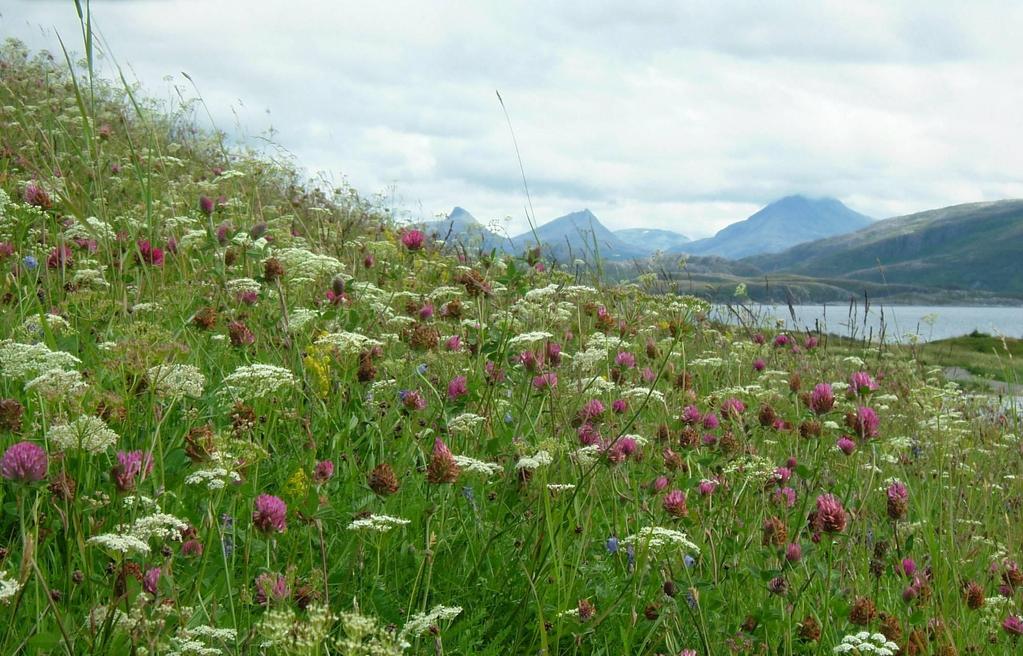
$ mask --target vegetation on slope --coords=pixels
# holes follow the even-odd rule
[[[1023,489],[1018,419],[963,395],[917,361],[880,349],[831,348],[816,335],[775,335],[708,325],[705,302],[630,286],[599,287],[529,256],[458,259],[416,230],[402,230],[351,191],[308,186],[283,162],[226,148],[223,138],[194,129],[194,103],[169,112],[124,89],[8,43],[0,54],[0,105],[3,109],[0,215],[0,452],[0,653],[304,654],[751,654],[1012,652],[1019,647]]]

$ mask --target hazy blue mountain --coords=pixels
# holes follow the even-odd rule
[[[823,278],[837,278],[893,284],[913,284],[952,289],[972,289],[1018,295],[1023,294],[1023,268],[1020,263],[1023,252],[1023,200],[963,204],[884,220],[852,233],[799,245],[780,253],[747,258],[743,261],[767,272],[781,272]]]
[[[714,237],[698,240],[679,246],[675,251],[699,255],[716,255],[732,259],[738,259],[756,254],[780,252],[800,243],[852,232],[871,224],[871,218],[850,209],[835,198],[809,198],[795,194],[773,202],[745,220],[731,224],[717,233]]]
[[[603,225],[591,211],[585,209],[559,217],[536,228],[535,234],[531,230],[515,237],[514,242],[528,247],[536,244],[538,240],[544,247],[546,253],[561,261],[577,258],[592,262],[597,256],[610,260],[643,257],[650,252],[631,245]]]
[[[627,244],[650,253],[657,251],[668,252],[677,251],[691,240],[687,236],[673,231],[659,229],[631,228],[613,231],[615,235]]]
[[[508,252],[516,252],[515,244],[511,240],[488,229],[482,224],[470,213],[462,207],[455,206],[446,218],[424,224],[423,228],[428,234],[444,240],[462,245],[471,251],[489,251],[495,248]]]

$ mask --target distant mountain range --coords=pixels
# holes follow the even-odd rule
[[[714,255],[735,259],[757,254],[777,252],[798,243],[849,232],[869,224],[871,219],[848,208],[839,201],[831,198],[812,199],[801,196],[791,196],[772,203],[747,219],[730,225],[711,238],[692,241],[684,235],[670,230],[639,228],[611,231],[588,209],[564,215],[519,235],[503,236],[489,230],[463,208],[455,207],[447,218],[425,224],[426,228],[438,238],[456,241],[467,247],[518,253],[539,243],[547,250],[547,255],[563,261],[570,258],[592,259],[596,255],[608,260],[643,258],[657,252]]]
[[[636,248],[644,250],[649,253],[659,250],[666,252],[676,252],[691,241],[688,237],[680,233],[661,229],[632,228],[613,231],[615,235],[624,242]]]
[[[1007,294],[1023,294],[1023,200],[963,204],[879,221],[864,229],[848,234],[798,245],[779,253],[745,258],[744,262],[766,273],[781,272],[819,278],[834,278],[890,284],[915,284],[938,288],[986,291]]]
[[[514,237],[501,236],[483,226],[463,208],[455,207],[447,219],[425,225],[437,238],[453,240],[476,252],[495,250],[519,254],[539,242],[548,256],[564,263],[576,258],[591,262],[597,257],[610,263],[644,260],[663,254],[657,269],[686,279],[691,291],[718,297],[731,295],[738,283],[745,283],[752,297],[761,300],[832,301],[862,295],[963,302],[1023,299],[1023,199],[965,204],[877,221],[853,211],[836,199],[788,196],[770,204],[747,219],[730,225],[710,238],[693,241],[674,231],[639,228],[609,231],[589,209],[570,213]],[[632,265],[610,274],[615,277],[635,275]],[[685,271],[677,270],[679,253],[688,254]]]
[[[739,259],[756,254],[780,252],[796,244],[855,231],[873,223],[871,218],[850,209],[835,198],[810,198],[794,194],[771,203],[745,220],[730,225],[720,231],[714,237],[699,240],[680,246],[678,251],[696,255],[715,255],[731,259]]]

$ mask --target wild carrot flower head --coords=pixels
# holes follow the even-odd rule
[[[28,441],[21,441],[8,448],[0,460],[0,475],[9,480],[24,483],[29,483],[43,480],[46,476],[47,470],[47,454],[40,446]]]
[[[827,413],[833,408],[835,401],[835,397],[831,386],[827,383],[819,383],[814,388],[810,396],[810,407],[813,412],[818,415],[822,415]]]
[[[255,501],[255,508],[252,514],[253,523],[257,529],[266,534],[274,532],[284,532],[286,528],[287,507],[284,501],[274,495],[260,494]]]

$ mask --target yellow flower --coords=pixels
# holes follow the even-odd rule
[[[284,489],[285,494],[293,498],[302,498],[307,494],[309,487],[309,480],[306,472],[302,469],[297,469],[289,478],[285,484]]]

